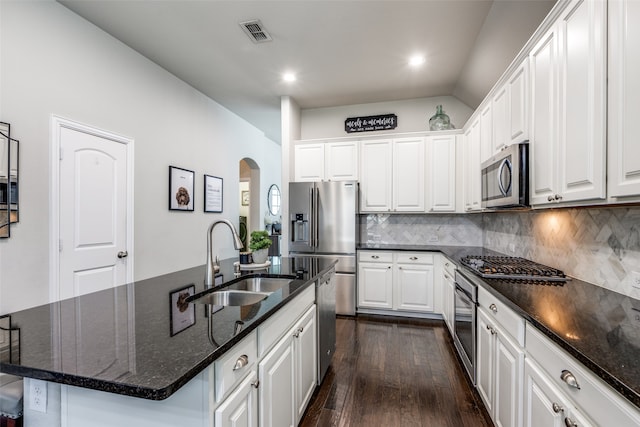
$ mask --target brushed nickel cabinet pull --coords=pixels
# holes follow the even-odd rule
[[[248,365],[249,361],[248,356],[246,355],[241,355],[237,360],[233,368],[233,372],[234,371],[241,369],[247,365]]]

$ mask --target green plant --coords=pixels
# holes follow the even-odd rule
[[[272,242],[267,231],[251,231],[251,237],[249,247],[252,251],[255,251],[268,248],[272,243]]]

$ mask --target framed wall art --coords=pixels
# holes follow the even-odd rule
[[[241,194],[241,205],[244,206],[248,206],[250,202],[250,195],[249,191],[242,191]]]
[[[223,178],[204,174],[204,212],[208,212],[221,213],[223,210]]]
[[[195,304],[186,302],[187,298],[195,294],[195,285],[191,284],[170,292],[170,335],[173,336],[182,331],[195,324],[196,320],[195,315]]]
[[[169,166],[169,210],[194,211],[194,172],[189,170],[184,169],[173,166]]]

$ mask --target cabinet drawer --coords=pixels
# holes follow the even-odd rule
[[[216,398],[216,402],[221,402],[228,393],[232,391],[235,387],[256,365],[257,359],[257,333],[254,331],[233,347],[219,359],[214,362],[215,394]]]
[[[443,271],[448,274],[451,278],[455,278],[456,264],[450,260],[446,257],[443,256],[442,259]]]
[[[273,347],[276,343],[304,313],[315,301],[315,286],[312,285],[305,289],[302,294],[298,296],[277,312],[257,328],[258,332],[258,357],[263,357],[271,347]]]
[[[532,359],[536,361],[549,376],[550,381],[574,401],[580,409],[598,424],[602,426],[631,427],[640,425],[640,411],[627,401],[608,385],[531,325],[527,322],[526,329],[526,349]],[[561,377],[564,371],[568,371],[572,374],[580,388],[571,387]]]
[[[419,252],[415,253],[407,252],[396,253],[396,263],[404,263],[427,264],[433,264],[434,260],[434,255],[431,253]]]
[[[524,347],[524,343],[525,323],[524,319],[492,295],[482,287],[478,287],[478,303],[480,307],[484,308],[486,312],[490,314],[494,321],[498,323],[502,329],[512,336],[513,339],[522,347]]]
[[[358,262],[371,262],[392,263],[393,261],[393,253],[389,252],[377,251],[360,251],[358,254]]]

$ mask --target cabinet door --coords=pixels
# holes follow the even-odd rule
[[[559,163],[559,193],[563,202],[605,198],[606,194],[605,168],[606,164],[605,138],[606,126],[606,14],[607,2],[601,1],[573,0],[560,17],[559,72],[559,100],[560,104],[559,137],[560,144]]]
[[[476,386],[489,414],[494,414],[494,394],[493,387],[494,383],[493,379],[494,375],[494,359],[495,353],[494,342],[494,330],[490,318],[482,312],[479,308],[477,311],[477,334],[476,338],[477,342],[476,354],[477,358],[476,363]]]
[[[398,310],[420,312],[434,312],[434,272],[433,265],[421,265],[399,264],[396,269],[396,276],[394,281],[397,296],[394,308]]]
[[[609,123],[608,130],[608,192],[610,197],[640,196],[640,146],[637,135],[638,131],[634,124],[640,114],[640,58],[638,54],[640,47],[640,2],[628,0],[608,2],[609,11],[608,80],[608,119]]]
[[[294,177],[296,182],[305,181],[320,181],[324,179],[324,170],[325,166],[324,155],[324,144],[297,144],[294,148]]]
[[[495,358],[494,399],[494,420],[497,427],[503,427],[518,426],[522,425],[522,387],[524,363],[524,351],[508,339],[503,331],[496,327]]]
[[[471,125],[466,135],[464,143],[465,150],[464,155],[464,169],[465,211],[474,211],[481,210],[481,164],[480,160],[481,154],[481,120],[479,116]]]
[[[302,418],[308,402],[309,402],[317,384],[317,350],[316,327],[316,307],[314,305],[294,328],[293,339],[295,362],[295,377],[296,385],[295,389],[296,417],[296,424]],[[276,398],[280,399],[283,397],[279,396]]]
[[[429,189],[429,204],[428,211],[433,212],[455,212],[456,206],[456,135],[447,135],[427,138],[428,153]]]
[[[392,268],[391,264],[379,263],[360,263],[358,269],[358,307],[371,308],[393,309],[392,292]]]
[[[362,142],[360,148],[360,212],[387,212],[391,210],[392,204],[392,145],[391,140],[373,140]]]
[[[493,129],[492,116],[492,106],[490,101],[482,109],[480,116],[480,142],[481,150],[480,163],[481,163],[489,158],[493,155],[492,142]]]
[[[493,135],[492,153],[494,154],[498,152],[503,148],[510,144],[511,140],[510,135],[509,110],[509,103],[508,84],[504,84],[495,94],[492,101],[492,113]]]
[[[424,212],[425,208],[425,143],[424,138],[405,138],[393,140],[393,210],[399,212]]]
[[[232,392],[214,412],[215,427],[258,427],[258,407],[257,390],[255,386],[257,377],[254,369],[240,384],[234,392]]]
[[[519,143],[528,139],[528,107],[529,99],[528,95],[529,91],[528,82],[529,70],[527,57],[523,62],[508,80],[509,92],[509,111],[508,111],[510,131],[510,144]]]
[[[529,56],[531,87],[531,127],[530,132],[531,140],[529,149],[530,153],[530,200],[532,205],[536,205],[549,203],[548,197],[553,198],[557,191],[555,187],[557,172],[556,168],[557,146],[556,122],[557,104],[555,95],[557,82],[555,72],[557,52],[557,34],[554,27],[534,47]]]
[[[453,279],[447,272],[443,272],[443,317],[450,333],[453,335],[454,309],[454,297],[455,287]]]
[[[328,143],[325,146],[325,179],[330,181],[353,180],[358,180],[358,141],[350,141],[352,142]]]
[[[258,391],[260,416],[260,427],[295,426],[295,415],[294,374],[295,370],[293,339],[292,334],[287,334],[262,360],[259,365],[259,375],[260,385]]]
[[[567,407],[563,397],[551,383],[546,380],[542,371],[529,360],[525,360],[524,379],[524,411],[523,423],[524,427],[562,427],[564,419],[564,413]]]

